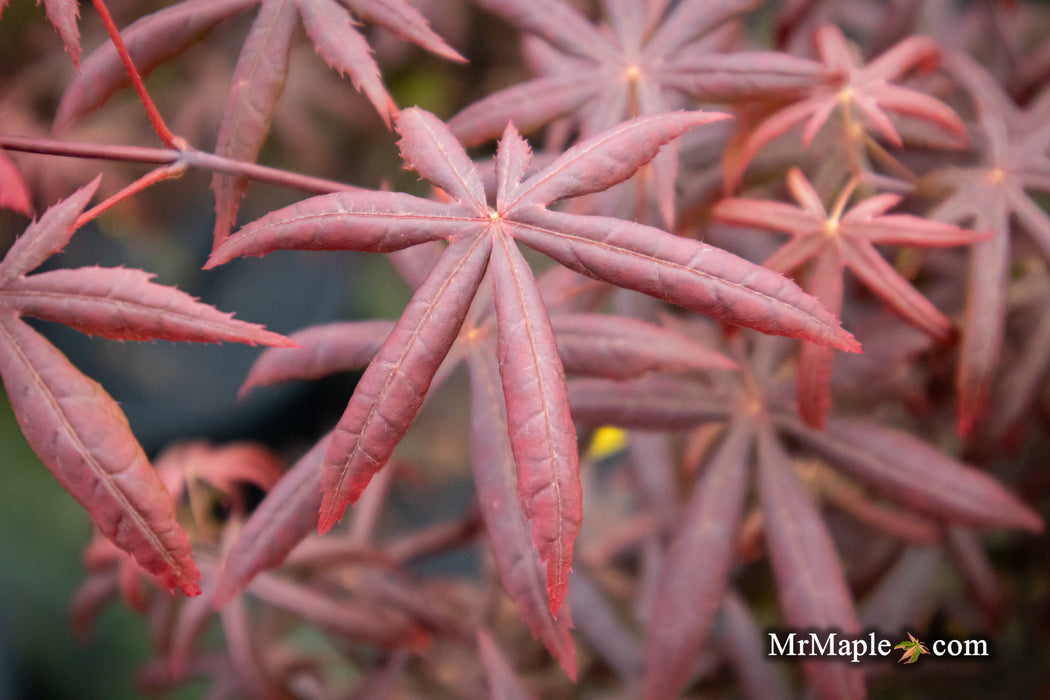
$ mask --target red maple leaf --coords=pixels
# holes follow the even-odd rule
[[[833,24],[818,28],[815,37],[817,50],[827,72],[840,77],[827,83],[817,84],[805,90],[803,97],[777,109],[746,129],[741,136],[739,147],[728,149],[725,159],[725,177],[728,190],[736,189],[748,164],[765,145],[805,121],[802,137],[803,144],[807,146],[835,112],[839,113],[844,126],[844,137],[849,144],[860,144],[857,131],[874,130],[893,145],[902,146],[902,139],[888,114],[912,117],[934,124],[955,136],[960,143],[967,143],[967,131],[963,122],[948,105],[925,93],[892,83],[913,70],[930,70],[939,60],[941,51],[937,43],[927,37],[915,36],[904,39],[865,65],[858,65],[845,36]],[[859,169],[854,162],[855,175]]]
[[[788,174],[788,186],[798,205],[757,199],[729,198],[718,203],[713,212],[715,218],[727,223],[792,234],[792,238],[764,262],[765,266],[787,274],[813,261],[805,288],[834,313],[841,313],[843,298],[843,273],[847,267],[872,291],[907,320],[937,340],[944,341],[949,337],[951,322],[882,257],[875,245],[887,244],[925,247],[962,245],[985,239],[988,235],[965,230],[956,226],[907,214],[887,214],[902,198],[893,194],[874,195],[846,209],[857,183],[855,178],[839,194],[830,212],[826,210],[818,194],[799,169],[793,168]],[[812,425],[821,426],[826,422],[831,402],[831,378],[834,355],[820,346],[804,343],[800,358],[798,391],[801,415]]]
[[[577,144],[540,171],[525,179],[531,156],[528,145],[509,124],[497,152],[496,206],[490,208],[479,171],[445,125],[431,114],[415,108],[403,111],[397,119],[403,161],[446,193],[450,201],[439,202],[394,192],[353,192],[319,196],[270,214],[244,228],[213,253],[209,268],[240,255],[263,255],[277,249],[349,249],[385,253],[444,238],[448,244],[364,374],[334,434],[325,459],[320,530],[329,530],[387,460],[417,413],[433,377],[458,335],[485,272],[492,276],[500,370],[522,510],[532,523],[532,538],[546,566],[551,612],[557,612],[566,590],[581,507],[575,431],[568,409],[563,368],[548,313],[529,269],[516,244],[520,241],[578,272],[735,323],[778,334],[797,335],[854,352],[859,347],[831,315],[782,276],[707,245],[633,222],[550,211],[550,203],[606,189],[625,179],[655,156],[661,146],[692,127],[725,117],[719,114],[684,112],[638,118]]]
[[[29,316],[65,324],[83,332],[121,340],[165,339],[204,342],[232,341],[251,344],[290,345],[284,337],[221,312],[176,289],[154,283],[144,271],[120,268],[61,269],[26,275],[64,247],[74,231],[74,223],[98,186],[98,179],[49,209],[17,239],[0,264],[0,373],[19,424],[29,444],[62,486],[89,512],[98,530],[169,588],[181,587],[187,595],[199,594],[198,571],[192,559],[189,540],[175,518],[171,497],[150,465],[116,402],[96,383],[78,371],[58,349],[19,317]]]
[[[604,21],[596,25],[564,0],[478,0],[482,7],[508,20],[532,36],[526,47],[538,77],[496,92],[463,109],[448,122],[454,134],[468,146],[498,137],[509,120],[525,132],[558,119],[566,120],[584,139],[629,118],[690,106],[697,100],[723,102],[746,96],[793,94],[829,79],[829,74],[816,62],[773,51],[726,51],[734,38],[733,21],[755,8],[755,0],[681,2],[671,7],[632,0],[604,4]],[[652,161],[646,192],[657,202],[663,225],[671,226],[674,220],[675,180],[678,170],[678,148],[673,144]]]

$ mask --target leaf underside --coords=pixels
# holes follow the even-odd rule
[[[27,441],[62,486],[89,512],[100,533],[129,554],[167,588],[180,588],[188,595],[199,595],[199,574],[191,556],[189,537],[178,523],[172,498],[145,456],[117,403],[96,383],[78,371],[60,351],[19,317],[25,315],[62,323],[83,332],[123,340],[165,339],[204,342],[226,341],[283,346],[295,345],[284,337],[221,312],[176,289],[156,284],[144,271],[119,268],[59,269],[27,275],[70,241],[77,220],[99,184],[97,179],[47,210],[11,247],[0,265],[0,370],[8,396]]]

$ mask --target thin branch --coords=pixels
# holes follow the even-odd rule
[[[182,150],[63,141],[49,138],[17,137],[0,135],[0,148],[12,151],[58,156],[161,165],[179,165],[246,177],[256,181],[269,183],[312,194],[322,194],[347,191],[360,191],[360,188],[347,184],[220,156],[200,151],[187,147]]]
[[[68,157],[151,164],[172,164],[180,158],[180,152],[174,149],[116,145],[65,141],[48,138],[23,137],[0,135],[0,148],[11,151]]]
[[[274,184],[300,191],[317,194],[352,191],[363,191],[363,188],[322,178],[305,175],[276,168],[233,159],[197,150],[191,148],[182,153],[182,160],[188,167],[196,167],[215,172],[244,176],[256,181]]]
[[[184,163],[175,163],[156,168],[118,192],[84,213],[76,221],[73,228],[79,228],[122,201],[156,183],[166,179],[180,178],[187,168]]]
[[[121,59],[127,73],[146,111],[153,128],[163,143],[170,148],[181,149],[186,146],[185,140],[175,136],[168,128],[149,94],[139,73],[136,68],[119,32],[109,12],[104,0],[93,0],[94,5],[100,16]]]

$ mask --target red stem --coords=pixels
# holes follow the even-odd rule
[[[180,156],[179,151],[170,149],[63,141],[49,138],[23,137],[0,135],[0,147],[11,151],[80,158],[153,164],[168,164],[177,161]]]
[[[186,170],[185,164],[180,162],[156,168],[89,210],[81,214],[74,224],[74,228],[78,228],[95,218],[105,211],[131,196],[162,180],[180,177]]]
[[[62,141],[48,138],[31,138],[0,135],[0,148],[12,151],[71,157],[151,164],[201,168],[206,170],[247,177],[256,181],[269,183],[312,194],[324,194],[342,191],[361,191],[361,188],[331,180],[291,172],[280,169],[223,157],[189,148],[183,150]]]
[[[94,5],[99,14],[124,65],[127,73],[146,111],[153,128],[163,143],[170,148],[181,150],[187,146],[185,141],[175,136],[168,128],[147,91],[143,81],[133,62],[131,57],[109,12],[104,0],[93,0]]]
[[[362,192],[363,188],[334,181],[287,171],[275,168],[229,158],[193,149],[181,153],[183,162],[190,167],[198,167],[206,170],[247,177],[253,180],[277,185],[304,192],[320,194],[351,191]]]

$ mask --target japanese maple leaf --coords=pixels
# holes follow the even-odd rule
[[[732,570],[735,537],[741,526],[750,483],[754,482],[763,517],[765,538],[780,593],[780,604],[787,623],[798,628],[836,628],[848,633],[860,629],[852,599],[830,531],[796,471],[792,458],[801,452],[818,458],[837,474],[863,484],[899,508],[889,509],[867,498],[857,504],[837,498],[842,485],[833,480],[826,498],[893,536],[911,539],[927,517],[972,528],[1008,527],[1040,532],[1044,528],[1040,516],[989,476],[907,433],[863,419],[831,419],[823,431],[802,423],[784,385],[793,379],[784,370],[784,347],[773,338],[743,335],[730,350],[741,371],[711,373],[706,382],[656,373],[629,381],[574,379],[569,382],[570,407],[578,424],[589,427],[612,425],[641,430],[680,430],[702,425],[719,429],[705,457],[705,467],[674,530],[659,580],[647,632],[646,698],[676,697],[688,682],[697,657],[710,634]],[[811,683],[827,697],[858,696],[864,676],[842,664],[811,662],[804,667]]]
[[[471,450],[477,499],[503,585],[534,637],[539,638],[572,679],[576,676],[575,650],[570,633],[572,622],[565,613],[552,618],[543,565],[533,544],[530,529],[519,505],[515,460],[510,442],[505,400],[497,362],[498,323],[491,301],[491,285],[483,284],[456,341],[430,389],[463,360],[468,365],[471,387]],[[562,267],[552,267],[536,281],[549,312],[560,358],[567,375],[631,378],[655,371],[676,371],[734,367],[732,360],[668,328],[630,318],[581,311],[594,304],[596,283]],[[320,500],[320,470],[297,466],[272,497],[263,502],[228,555],[217,601],[226,601],[259,571],[278,565],[315,523]],[[317,378],[329,373],[364,368],[391,331],[393,321],[337,322],[305,329],[290,336],[298,348],[273,348],[262,353],[252,367],[242,391],[284,380]],[[314,457],[319,465],[323,452]]]
[[[828,78],[818,63],[772,51],[723,52],[724,30],[732,21],[761,4],[753,0],[688,0],[668,9],[666,4],[645,3],[641,0],[609,0],[603,3],[605,22],[596,26],[564,0],[477,0],[480,5],[544,41],[544,45],[531,44],[539,77],[497,92],[465,108],[449,122],[453,132],[468,146],[498,137],[509,119],[525,132],[569,114],[583,137],[591,136],[627,118],[688,106],[687,99],[725,101],[743,95],[780,94],[811,86]],[[670,226],[674,218],[674,184],[678,166],[677,148],[672,147],[652,161],[649,190],[659,204],[664,225]]]
[[[116,402],[96,383],[79,372],[59,350],[20,318],[26,316],[62,323],[82,331],[119,340],[165,339],[204,342],[228,341],[272,345],[289,345],[287,339],[212,308],[177,290],[150,282],[150,275],[140,270],[96,267],[26,274],[64,247],[74,231],[74,223],[98,186],[98,179],[51,208],[16,240],[0,264],[0,372],[17,420],[30,446],[59,482],[89,512],[98,530],[169,588],[181,588],[188,596],[199,593],[197,569],[191,557],[189,540],[176,520],[170,495],[150,465]]]
[[[1003,372],[993,391],[992,403],[997,409],[980,424],[988,436],[1001,437],[1010,429],[1018,426],[1027,417],[1036,417],[1039,411],[1033,411],[1050,372],[1050,277],[1042,260],[1029,260],[1026,273],[1019,275],[1015,272],[1010,275],[1014,278],[1010,294],[1010,325],[1015,325],[1018,330],[1014,353],[1008,356],[1004,351]]]
[[[518,241],[581,273],[735,323],[771,333],[793,335],[853,351],[859,347],[826,310],[783,277],[713,247],[632,222],[548,210],[555,201],[599,191],[625,179],[654,157],[661,146],[692,127],[724,118],[720,113],[680,112],[635,119],[583,141],[525,180],[531,156],[528,145],[509,123],[497,153],[496,206],[489,207],[479,171],[442,121],[416,107],[400,113],[397,120],[403,162],[447,193],[448,201],[435,201],[395,192],[353,192],[320,196],[274,212],[245,227],[212,254],[208,268],[242,255],[263,255],[277,249],[347,249],[385,253],[444,238],[448,244],[363,375],[335,432],[325,460],[319,530],[328,531],[387,460],[413,419],[438,368],[456,338],[484,274],[491,274],[496,315],[499,364],[522,509],[532,524],[533,540],[546,566],[551,609],[556,612],[564,596],[581,512],[577,449],[554,332],[530,270],[517,247]]]
[[[902,655],[898,662],[911,664],[918,660],[919,656],[930,653],[922,642],[921,642],[908,631],[909,640],[897,644],[894,649],[903,649]]]
[[[1025,231],[1045,257],[1050,261],[1050,217],[1027,191],[1050,192],[1050,90],[1045,90],[1024,109],[1020,108],[976,62],[962,54],[952,53],[946,57],[946,67],[969,91],[977,105],[979,129],[983,136],[979,153],[980,162],[974,166],[943,169],[928,176],[929,186],[952,191],[929,213],[930,218],[950,222],[971,222],[976,229],[993,231],[993,237],[974,246],[971,256],[967,300],[963,319],[957,385],[959,400],[957,428],[961,434],[969,434],[985,411],[1001,351],[1007,308],[1007,288],[1010,277],[1012,239],[1017,229]]]
[[[270,123],[287,79],[293,32],[300,19],[316,50],[332,68],[346,76],[370,100],[387,125],[397,108],[381,80],[379,69],[354,16],[362,17],[445,58],[462,61],[462,57],[431,30],[422,15],[404,0],[272,0],[186,0],[137,20],[121,34],[139,71],[146,73],[182,51],[223,20],[256,5],[261,6],[240,52],[220,125],[215,154],[248,162],[256,159],[270,128]],[[85,60],[82,73],[73,81],[60,102],[54,128],[60,130],[104,103],[114,91],[129,82],[113,43],[105,43]],[[215,246],[225,239],[234,224],[240,200],[249,184],[246,178],[216,172],[211,183],[216,196]]]
[[[788,174],[788,186],[797,204],[742,198],[729,198],[718,203],[712,212],[715,218],[727,223],[789,233],[793,237],[763,263],[766,267],[787,274],[812,260],[814,266],[804,287],[834,313],[841,313],[843,298],[843,272],[848,267],[874,293],[911,323],[942,342],[948,338],[952,322],[920,293],[881,256],[875,245],[950,246],[971,243],[988,237],[955,226],[906,214],[887,214],[902,198],[894,194],[874,195],[846,210],[846,205],[858,182],[855,178],[842,190],[830,212],[826,210],[817,192],[798,168],[793,168]],[[801,415],[812,425],[823,426],[826,422],[831,402],[831,379],[834,355],[821,346],[805,343],[800,354],[798,392]]]
[[[894,146],[902,145],[901,136],[887,113],[916,118],[940,127],[956,137],[960,143],[966,143],[967,133],[964,123],[950,107],[932,96],[893,83],[911,71],[932,69],[940,59],[941,52],[936,42],[927,37],[914,36],[904,39],[865,65],[858,65],[849,44],[840,29],[832,25],[824,25],[817,30],[815,37],[817,51],[828,73],[841,76],[836,80],[810,87],[803,98],[777,109],[743,133],[739,147],[728,149],[725,160],[725,177],[728,190],[736,189],[748,164],[765,145],[805,121],[802,137],[803,144],[808,146],[833,113],[838,112],[844,126],[844,137],[849,144],[858,144],[855,123],[865,130],[873,129]]]

